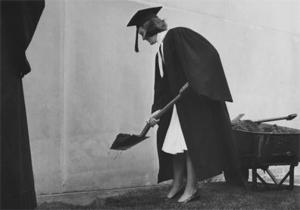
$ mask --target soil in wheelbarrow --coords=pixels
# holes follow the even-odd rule
[[[265,133],[280,134],[290,134],[299,133],[299,130],[294,129],[286,127],[275,125],[277,124],[258,123],[254,122],[250,120],[242,120],[233,125],[232,124],[232,129],[237,130],[253,132]]]

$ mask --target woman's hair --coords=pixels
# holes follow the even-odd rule
[[[149,37],[166,30],[167,29],[167,25],[165,21],[165,20],[160,19],[160,18],[156,16],[152,18],[151,19],[144,23],[142,27],[146,30],[146,37]]]

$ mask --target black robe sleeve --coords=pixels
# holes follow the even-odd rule
[[[232,98],[230,92],[225,76],[219,55],[217,51],[204,37],[197,33],[189,29],[180,27],[170,30],[169,36],[171,36],[173,41],[172,42],[175,48],[175,52],[176,56],[174,59],[178,64],[184,73],[193,90],[199,95],[204,95],[214,100],[224,101],[228,101],[232,102]]]

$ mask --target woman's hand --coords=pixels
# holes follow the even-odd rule
[[[156,115],[161,111],[159,110],[158,110],[153,113],[151,115],[148,121],[147,122],[151,127],[155,126],[159,121],[159,119],[156,119],[155,116]]]

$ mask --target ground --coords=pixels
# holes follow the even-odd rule
[[[271,209],[300,209],[300,186],[295,186],[293,190],[267,190],[261,187],[260,185],[258,189],[247,189],[231,186],[222,182],[215,182],[213,183],[202,183],[199,187],[199,193],[200,197],[198,199],[184,205],[176,202],[176,199],[172,200],[166,200],[165,196],[170,186],[167,184],[122,190],[109,192],[93,192],[94,198],[90,203],[84,205],[80,204],[77,205],[71,202],[70,197],[68,202],[64,202],[64,200],[53,200],[50,202],[45,199],[39,205],[38,209],[91,209],[144,209],[142,210],[151,209]]]

